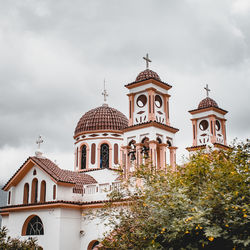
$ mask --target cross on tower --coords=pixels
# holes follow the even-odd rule
[[[40,149],[40,144],[44,142],[42,139],[41,135],[40,134],[37,140],[36,139],[36,144],[38,144],[38,149]]]
[[[102,94],[104,97],[104,103],[106,103],[107,99],[108,93],[105,86],[105,78],[104,81],[104,92],[103,90]]]
[[[149,66],[149,62],[153,62],[149,59],[148,54],[147,52],[146,57],[143,57],[143,58],[146,62],[146,67],[148,70]]]
[[[203,88],[205,89],[207,93],[207,97],[209,97],[209,91],[212,91],[208,88],[208,84],[205,85],[207,86]]]

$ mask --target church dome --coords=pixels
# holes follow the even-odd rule
[[[98,107],[87,112],[81,117],[75,129],[75,136],[83,132],[97,130],[121,130],[128,126],[128,120],[126,116],[122,113],[116,109],[110,107],[106,104],[101,105],[103,106]]]
[[[218,104],[212,99],[209,97],[207,97],[201,101],[198,106],[198,109],[213,107],[217,107],[218,109]]]
[[[139,73],[135,80],[136,82],[145,80],[153,78],[154,79],[161,81],[161,80],[158,74],[155,72],[149,69],[147,69]]]

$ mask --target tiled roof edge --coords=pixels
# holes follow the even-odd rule
[[[147,80],[151,80],[152,79],[157,81],[168,86],[172,88],[172,85],[169,84],[158,79],[151,77],[150,78],[138,81],[136,81],[129,83],[123,86],[125,86],[125,87],[133,85],[133,84],[142,82]]]

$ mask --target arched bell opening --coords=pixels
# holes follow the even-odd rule
[[[128,155],[131,162],[135,161],[136,159],[136,142],[135,140],[131,140],[128,145]]]
[[[141,142],[142,145],[141,152],[143,160],[144,165],[145,164],[147,159],[149,158],[149,152],[150,154],[149,149],[149,139],[148,137],[144,137]]]
[[[160,169],[162,167],[163,163],[163,152],[160,151],[164,149],[161,149],[162,141],[163,140],[159,137],[157,137],[156,142],[157,142],[156,151],[156,165],[157,169]]]

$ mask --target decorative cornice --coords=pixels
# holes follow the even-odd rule
[[[209,108],[204,108],[196,109],[188,111],[190,113],[193,115],[196,114],[208,111],[215,111],[223,115],[224,115],[229,112],[225,110],[217,107],[207,107]]]
[[[164,89],[168,90],[173,87],[167,83],[161,81],[153,78],[148,78],[150,79],[140,81],[136,81],[128,84],[124,86],[129,89],[130,89],[141,86],[148,83],[153,83],[158,86],[163,88]]]
[[[133,125],[123,129],[123,132],[131,131],[142,128],[154,126],[155,127],[163,129],[170,132],[175,133],[179,131],[179,129],[169,126],[165,124],[160,123],[156,121],[150,121],[148,122],[147,122],[139,124]]]
[[[0,215],[7,216],[8,216],[10,212],[14,212],[37,209],[35,210],[43,209],[58,208],[62,208],[81,209],[96,208],[105,206],[106,204],[110,202],[113,206],[121,205],[125,205],[130,201],[126,200],[114,201],[113,202],[109,200],[102,200],[87,202],[80,202],[68,201],[60,200],[58,201],[50,201],[42,203],[35,203],[23,204],[13,205],[2,207],[0,209]]]

